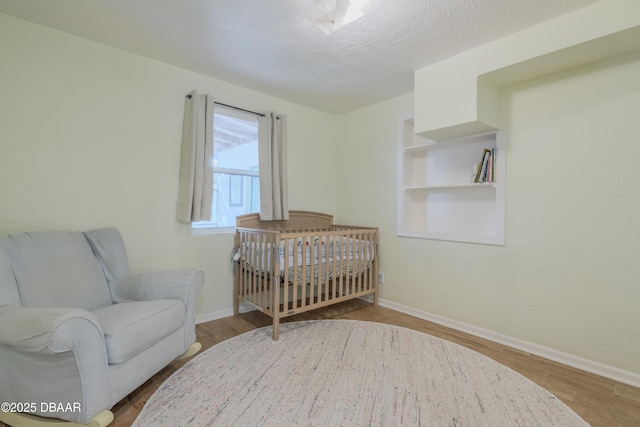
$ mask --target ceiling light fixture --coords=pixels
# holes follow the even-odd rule
[[[312,22],[317,27],[327,34],[329,34],[344,26],[358,19],[364,15],[364,10],[366,6],[367,0],[322,0],[303,15]]]

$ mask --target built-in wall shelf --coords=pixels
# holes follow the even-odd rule
[[[490,132],[441,141],[433,141],[414,134],[413,119],[409,118],[401,121],[398,154],[398,218],[397,231],[399,236],[500,245],[504,245],[505,211],[505,171],[504,134],[499,131]],[[484,162],[485,170],[481,177],[474,165],[481,171]]]
[[[426,186],[408,186],[404,187],[404,191],[436,190],[447,189],[456,189],[484,187],[488,186],[493,187],[497,185],[493,182],[487,182],[483,183],[474,183],[464,184],[448,185]]]

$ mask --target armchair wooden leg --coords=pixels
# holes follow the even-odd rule
[[[58,419],[41,417],[25,413],[7,412],[0,411],[0,421],[13,427],[54,427],[58,426],[63,427],[105,427],[113,421],[114,417],[113,413],[108,410],[103,410],[91,419],[90,424],[82,424]]]
[[[182,355],[178,356],[175,360],[181,360],[190,357],[194,355],[200,351],[202,347],[201,343],[197,342],[193,342],[189,347]]]

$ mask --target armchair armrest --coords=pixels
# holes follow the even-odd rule
[[[48,402],[54,395],[60,403],[79,402],[82,411],[61,413],[57,415],[65,420],[88,423],[95,414],[110,407],[109,394],[109,372],[106,347],[102,328],[94,315],[87,311],[76,308],[67,308],[0,306],[0,379],[0,401],[24,401],[26,396],[33,402]],[[39,406],[33,415],[49,416]]]
[[[80,340],[93,340],[89,345],[104,345],[103,332],[96,317],[86,310],[75,308],[30,307],[8,306],[1,306],[0,311],[0,324],[5,326],[0,328],[0,344],[21,351],[32,353],[51,354],[76,350],[79,345],[83,345]]]

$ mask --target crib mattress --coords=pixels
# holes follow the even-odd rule
[[[279,266],[279,278],[281,282],[295,283],[299,285],[308,284],[317,285],[336,278],[358,276],[370,268],[375,254],[374,242],[350,238],[334,240],[328,239],[317,239],[310,241],[303,241],[284,243],[277,246]],[[242,268],[261,277],[266,275],[270,279],[272,252],[276,245],[268,244],[258,244],[253,242],[247,243],[236,252],[236,259],[241,262]]]

